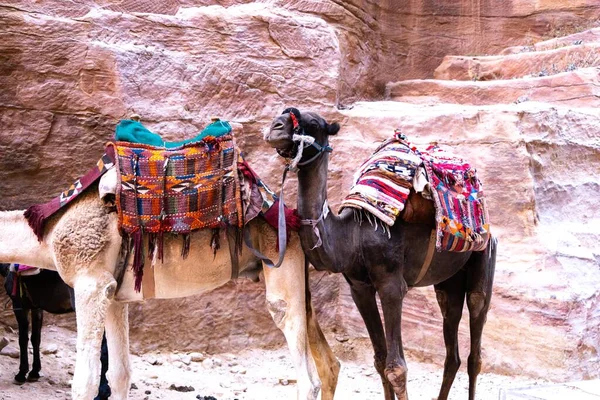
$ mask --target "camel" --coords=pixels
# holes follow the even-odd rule
[[[20,359],[19,371],[14,378],[15,384],[22,384],[26,382],[35,382],[39,380],[41,368],[40,346],[44,311],[54,314],[63,314],[73,312],[74,299],[72,289],[63,282],[58,273],[54,271],[42,270],[38,274],[30,276],[19,276],[15,273],[9,271],[10,264],[0,264],[0,275],[5,277],[5,289],[11,300],[13,311],[18,324],[18,328]],[[98,394],[94,400],[105,400],[109,398],[111,393],[106,378],[106,372],[108,368],[108,352],[105,338],[103,335],[101,351],[101,370],[100,385],[98,389]],[[29,333],[29,314],[31,314],[31,341],[33,352],[33,360],[32,369],[29,371],[28,351]],[[13,288],[17,288],[17,292],[13,293]]]
[[[340,128],[338,123],[329,123],[316,113],[289,109],[274,119],[265,136],[266,142],[284,157],[297,157],[298,179],[298,213],[303,220],[299,235],[305,254],[316,269],[341,273],[350,286],[352,297],[364,321],[374,349],[375,368],[381,377],[386,400],[408,400],[406,385],[408,371],[402,345],[401,327],[402,305],[404,297],[410,287],[434,285],[443,320],[444,339],[447,351],[442,385],[437,399],[446,400],[460,364],[457,335],[465,296],[470,316],[471,351],[468,359],[469,399],[474,400],[477,377],[481,369],[481,337],[491,299],[497,243],[493,238],[484,251],[459,253],[434,252],[429,268],[423,277],[418,277],[429,247],[430,236],[435,224],[432,206],[428,217],[416,223],[409,223],[399,218],[390,229],[389,236],[367,223],[360,224],[355,220],[353,211],[347,208],[336,215],[327,206],[327,187],[329,136],[337,134]],[[304,147],[293,135],[297,133],[314,138],[314,145],[307,146],[302,154],[296,149]],[[385,330],[377,306],[376,293],[381,301]],[[409,197],[409,203],[420,204],[416,195],[413,191]]]
[[[23,210],[0,212],[0,262],[27,264],[57,271],[65,282],[74,288],[77,313],[77,355],[72,387],[72,399],[77,400],[91,400],[96,393],[100,372],[100,344],[103,331],[106,331],[110,363],[107,377],[112,390],[111,400],[127,400],[131,377],[129,354],[128,303],[144,300],[143,292],[134,291],[134,276],[129,264],[118,291],[115,273],[122,242],[119,230],[117,213],[99,197],[98,184],[93,185],[48,220],[43,238],[39,241],[25,219]],[[284,263],[277,269],[263,269],[266,286],[267,307],[275,323],[285,336],[297,374],[297,398],[315,400],[322,389],[322,399],[333,399],[339,371],[339,365],[323,335],[311,306],[305,258],[296,233],[291,233]],[[171,298],[189,296],[211,290],[226,283],[231,279],[232,267],[229,252],[221,250],[214,255],[210,248],[212,230],[198,230],[191,234],[189,255],[184,260],[181,256],[183,244],[180,238],[170,235],[165,236],[162,262],[158,261],[153,269],[155,281],[155,298]],[[253,246],[270,258],[276,255],[276,232],[261,218],[255,218],[247,224]],[[239,259],[240,274],[258,279],[260,264],[248,248],[244,247]]]

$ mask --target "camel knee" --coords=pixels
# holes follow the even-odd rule
[[[113,280],[113,281],[107,284],[104,288],[104,293],[105,297],[109,300],[113,300],[117,289],[117,282]]]
[[[383,377],[384,377],[384,373],[385,369],[387,355],[386,354],[376,353],[374,356],[374,365],[377,372]]]
[[[479,317],[484,309],[486,300],[486,296],[485,293],[479,292],[472,292],[467,294],[467,303],[469,310],[471,319],[475,319]]]
[[[285,318],[287,313],[288,306],[287,302],[281,299],[273,300],[267,300],[267,306],[268,310],[271,315],[274,322],[279,329],[283,329],[284,325]]]

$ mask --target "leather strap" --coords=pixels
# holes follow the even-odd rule
[[[235,228],[228,225],[226,231],[231,262],[231,280],[237,279],[239,275],[239,260],[237,244],[237,233]]]
[[[414,286],[420,283],[423,278],[428,270],[431,264],[436,245],[437,233],[436,229],[433,229],[430,236],[429,245],[427,253],[419,274],[413,285]]]
[[[266,265],[271,268],[278,268],[282,263],[285,255],[287,243],[287,229],[285,217],[284,198],[284,186],[287,174],[289,169],[286,167],[283,174],[279,199],[278,218],[278,238],[279,258],[276,264],[266,256],[253,247],[249,230],[245,225],[243,234],[244,236],[244,241],[246,245],[254,255],[258,258]]]

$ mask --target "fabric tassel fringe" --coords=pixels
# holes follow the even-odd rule
[[[30,227],[31,227],[39,241],[42,241],[44,233],[45,218],[42,205],[33,205],[24,212],[24,216],[27,220]]]
[[[141,290],[144,263],[143,250],[143,237],[142,230],[138,228],[132,235],[134,248],[133,271],[134,271],[135,283],[134,287],[136,292],[140,292]]]

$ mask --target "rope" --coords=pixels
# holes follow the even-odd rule
[[[293,134],[293,141],[298,143],[298,150],[296,155],[291,161],[289,165],[289,170],[292,172],[298,172],[298,165],[302,157],[304,148],[311,146],[315,142],[315,138],[309,135],[305,135]]]

